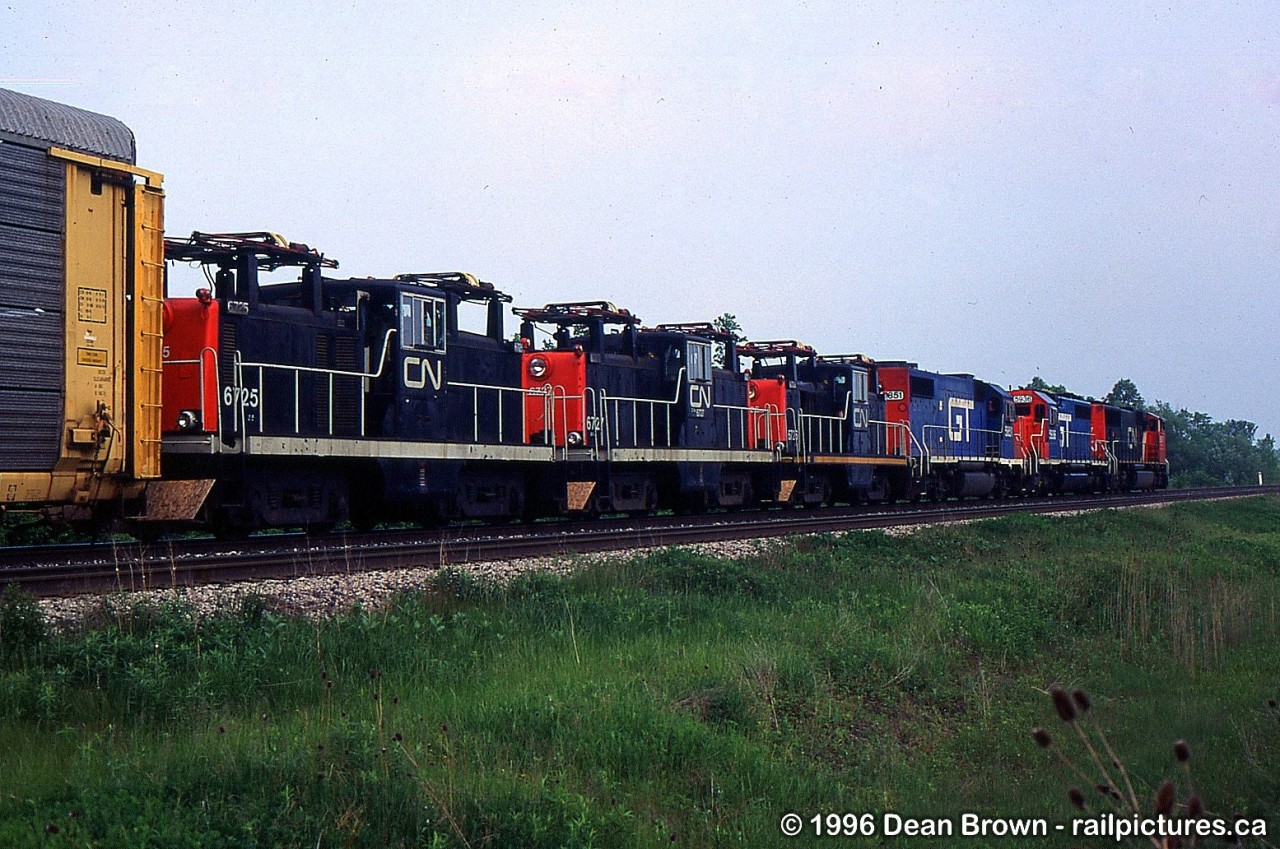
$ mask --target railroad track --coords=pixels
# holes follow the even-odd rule
[[[231,544],[204,539],[174,539],[151,544],[110,542],[0,549],[0,586],[12,584],[40,597],[166,588],[257,579],[294,577],[580,553],[990,518],[1020,512],[1040,513],[1100,509],[1177,501],[1202,501],[1280,492],[1277,486],[1130,493],[1097,497],[1074,497],[892,505],[869,508],[838,507],[573,522],[559,521],[517,526],[463,526],[438,529],[308,537],[299,533],[259,536]]]

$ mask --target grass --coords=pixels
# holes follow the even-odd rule
[[[877,532],[804,538],[736,562],[676,550],[600,564],[567,579],[535,574],[498,589],[446,572],[432,591],[319,622],[279,615],[255,600],[208,619],[180,606],[130,609],[113,600],[75,633],[49,634],[27,600],[7,593],[0,608],[0,846],[795,846],[778,828],[782,813],[867,812],[957,818],[963,812],[1069,821],[1068,785],[1079,782],[1030,739],[1030,728],[1054,721],[1049,686],[1083,687],[1145,800],[1165,778],[1181,779],[1169,745],[1183,737],[1193,746],[1196,786],[1211,811],[1267,818],[1275,835],[1280,788],[1280,724],[1267,701],[1280,697],[1280,501],[1257,499],[1061,518],[1022,516],[892,538]],[[957,846],[1010,845],[1009,840],[956,840]]]

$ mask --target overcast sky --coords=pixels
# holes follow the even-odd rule
[[[168,231],[270,229],[325,250],[352,276],[455,269],[476,272],[524,304],[608,298],[652,323],[735,315],[753,338],[798,338],[826,352],[860,351],[881,359],[911,359],[934,371],[967,371],[1008,386],[1038,376],[1101,396],[1120,377],[1131,377],[1145,396],[1226,418],[1245,418],[1280,436],[1280,307],[1280,31],[1276,3],[829,3],[823,2],[429,3],[357,8],[350,4],[64,3],[0,2],[0,85],[120,117],[136,132],[140,165],[166,174]]]

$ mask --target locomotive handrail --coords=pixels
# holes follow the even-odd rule
[[[806,459],[804,455],[804,445],[801,433],[802,429],[800,425],[802,413],[799,409],[792,407],[788,407],[785,411],[785,422],[787,439],[783,443],[783,453],[787,450],[790,440],[790,436],[793,431],[796,436],[796,455],[802,462]],[[794,431],[791,426],[794,422]]]
[[[611,424],[607,416],[607,409],[603,404],[600,397],[603,391],[597,391],[594,387],[586,386],[583,391],[584,413],[584,444],[586,440],[586,432],[590,424],[595,426],[590,428],[595,437],[590,443],[589,448],[593,461],[598,461],[601,454],[601,442],[604,447],[604,454],[607,460],[609,450],[611,430]]]
[[[515,393],[521,395],[522,399],[533,396],[546,396],[546,392],[540,389],[469,383],[456,381],[449,381],[443,384],[442,388],[450,388],[455,387],[472,390],[473,406],[473,439],[475,443],[480,443],[479,428],[479,391],[484,390],[491,390],[497,392],[498,406],[498,425],[497,430],[498,444],[503,444],[504,436],[503,393]],[[527,443],[528,435],[527,421],[522,415],[522,442]]]
[[[922,426],[922,434],[931,445],[930,432],[942,431],[944,435],[936,441],[939,447],[938,455],[953,459],[1000,459],[999,444],[1003,437],[1003,431],[984,428],[965,428],[968,437],[957,439],[953,437],[954,432],[951,425],[935,425],[927,424]],[[993,457],[988,450],[994,447],[996,452]],[[955,449],[958,445],[964,453],[957,453]],[[995,437],[993,446],[991,437]]]
[[[644,398],[636,398],[628,396],[612,396],[611,400],[618,401],[635,401],[647,403],[666,405],[675,405],[679,403],[680,399],[680,386],[683,381],[685,373],[685,367],[681,366],[676,379],[676,388],[672,400],[668,400],[659,398],[648,399]],[[602,397],[606,394],[604,389],[600,390]]]
[[[555,450],[557,430],[556,417],[557,401],[564,414],[564,445],[561,458],[562,460],[570,448],[568,436],[568,405],[571,400],[581,402],[581,409],[585,441],[585,434],[588,429],[586,395],[569,395],[564,387],[559,385],[548,385],[542,390],[548,396],[547,407],[549,411],[544,419],[550,440],[550,444]],[[585,389],[590,391],[590,386]]]
[[[773,420],[782,417],[784,430],[786,425],[784,412],[780,411],[776,404],[767,404],[761,408],[755,408],[759,411],[756,418],[756,431],[754,435],[758,444],[762,435],[759,431],[762,424],[764,428],[764,437],[770,451],[775,451],[776,447],[773,437]]]
[[[1015,429],[1013,434],[1014,450],[1015,457],[1021,454],[1021,463],[1023,475],[1030,475],[1035,474],[1038,468],[1038,453],[1033,442],[1029,444],[1025,442],[1021,434]]]
[[[649,439],[650,447],[656,447],[656,424],[655,413],[658,406],[665,407],[665,447],[672,447],[672,433],[671,408],[679,404],[686,371],[682,365],[677,375],[672,400],[657,398],[649,399],[626,396],[609,396],[606,389],[598,389],[601,415],[604,420],[606,438],[605,447],[606,452],[613,446],[616,439],[613,423],[609,417],[609,402],[613,403],[614,418],[620,418],[620,403],[628,403],[632,405],[632,447],[639,448],[638,408],[640,404],[648,405],[650,417]],[[617,447],[622,447],[620,442]]]
[[[368,392],[362,381],[380,378],[387,363],[391,336],[398,331],[391,327],[384,334],[382,350],[377,370],[373,372],[340,370],[280,363],[259,363],[242,361],[240,352],[236,351],[235,368],[235,388],[244,388],[243,368],[254,368],[258,369],[258,432],[263,433],[265,418],[265,384],[263,378],[266,368],[294,372],[294,434],[300,433],[300,375],[305,372],[323,374],[328,376],[328,392],[327,427],[329,435],[333,435],[333,382],[335,377],[361,378],[361,396]],[[245,431],[244,400],[240,393],[236,393],[239,430]],[[360,437],[366,436],[366,406],[362,399],[360,405]]]
[[[393,328],[387,330],[384,336],[382,355],[377,370],[373,372],[357,371],[349,371],[337,369],[328,369],[317,367],[278,363],[241,362],[242,366],[252,368],[274,368],[302,372],[319,373],[342,377],[356,377],[370,379],[375,379],[381,377],[387,358],[391,334],[398,332]]]
[[[733,441],[735,431],[741,438],[741,448],[748,450],[758,450],[758,421],[762,416],[762,408],[724,404],[719,404],[712,407],[716,412],[724,411],[726,435],[728,440],[728,448],[734,448]],[[735,412],[739,417],[740,428],[734,428],[733,419]]]
[[[812,429],[806,423],[815,422],[827,422],[828,451],[823,452],[822,432],[819,430],[818,449],[816,453],[844,454],[844,426],[851,414],[852,392],[847,390],[844,408],[840,415],[832,415],[800,412],[801,427],[799,436],[802,444],[801,456],[807,459],[811,454],[810,449],[812,441],[810,435]],[[834,435],[831,430],[833,426],[838,426]]]
[[[881,420],[869,420],[868,424],[884,425],[886,433],[886,443],[888,433],[892,428],[901,431],[898,443],[900,447],[898,453],[909,461],[912,457],[910,449],[911,444],[916,447],[920,461],[919,470],[921,474],[927,474],[931,461],[931,455],[928,448],[919,441],[911,430],[907,422],[892,422]]]
[[[773,436],[773,425],[775,419],[782,418],[785,431],[785,414],[779,410],[776,404],[767,404],[762,407],[732,408],[733,409],[744,409],[748,412],[751,423],[751,445],[759,451],[759,445],[762,439],[767,442],[766,450],[775,451],[775,447]]]
[[[1100,447],[1106,461],[1108,473],[1112,475],[1116,474],[1118,470],[1118,458],[1112,450],[1110,444],[1105,440],[1093,440],[1093,450],[1096,453]]]

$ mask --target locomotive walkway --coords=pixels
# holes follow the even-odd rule
[[[41,597],[158,589],[240,581],[354,573],[412,567],[457,565],[475,562],[878,528],[990,518],[1022,512],[1039,513],[1091,510],[1185,501],[1204,501],[1280,492],[1280,486],[1174,490],[1101,496],[907,504],[872,507],[836,507],[585,521],[553,521],[511,526],[458,526],[435,530],[403,530],[307,537],[301,534],[264,535],[233,543],[202,539],[172,539],[150,544],[111,542],[0,549],[0,588],[10,583]]]

